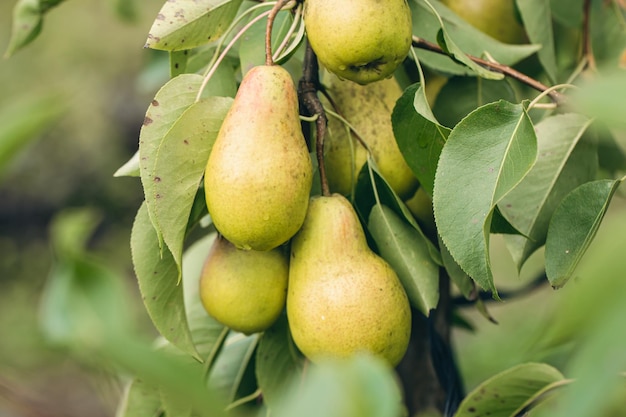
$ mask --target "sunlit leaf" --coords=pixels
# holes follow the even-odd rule
[[[178,0],[178,1],[166,1],[157,16],[149,32],[146,47],[163,50],[173,51],[191,49],[206,44],[219,38],[227,29],[236,15],[242,0]]]
[[[306,377],[301,381],[294,381],[292,388],[284,397],[282,403],[271,415],[277,417],[320,417],[396,417],[401,415],[402,406],[400,390],[392,370],[379,360],[370,356],[358,355],[346,360],[327,360],[308,367]]]
[[[420,84],[415,84],[405,90],[403,94],[397,102],[392,114],[392,124],[397,143],[407,163],[420,182],[420,184],[428,194],[432,195],[433,186],[437,161],[450,130],[425,117],[416,110],[415,103],[421,91]]]
[[[541,45],[541,49],[537,52],[538,58],[547,75],[552,83],[556,82],[557,67],[554,40],[553,27],[550,5],[549,1],[543,0],[516,0],[516,5],[519,11],[528,37],[533,44]]]
[[[550,219],[556,207],[564,196],[578,186],[594,178],[597,170],[597,159],[594,155],[595,144],[588,140],[580,140],[592,121],[581,115],[572,113],[553,116],[545,119],[536,125],[537,145],[537,161],[524,180],[499,202],[500,209],[504,215],[524,236],[507,236],[505,239],[517,267],[521,269],[522,265],[535,250],[544,244]]]
[[[173,256],[179,268],[182,262],[183,245],[190,212],[201,181],[209,154],[223,120],[232,102],[231,98],[209,97],[189,106],[170,128],[161,141],[154,159],[154,169],[150,176],[154,183],[151,189],[154,194],[146,193],[148,205],[152,204],[155,221],[161,230],[163,239]]]
[[[139,151],[137,151],[130,159],[115,172],[113,176],[116,177],[130,176],[131,177],[140,177]]]
[[[462,120],[452,131],[442,151],[436,173],[433,202],[435,217],[439,234],[450,253],[463,270],[483,288],[497,294],[493,279],[489,257],[489,236],[493,211],[497,203],[522,180],[535,161],[537,145],[532,123],[523,106],[500,101],[479,108]]]
[[[433,261],[430,255],[427,243],[423,236],[414,228],[404,221],[389,208],[384,205],[375,205],[370,212],[368,223],[368,228],[375,240],[381,255],[392,267],[397,274],[405,289],[412,305],[428,317],[431,310],[436,307],[439,297],[439,267]]]
[[[526,363],[512,368],[498,374],[476,387],[462,402],[454,417],[475,417],[481,415],[488,415],[494,417],[516,417],[523,410],[564,380],[563,375],[556,369],[546,364],[534,363]]]
[[[277,322],[269,329],[264,332],[258,346],[256,357],[256,377],[263,396],[263,399],[270,411],[278,408],[283,401],[286,390],[293,381],[297,381],[303,370],[305,360],[295,346],[290,334],[286,316],[281,316]]]
[[[455,51],[459,54],[459,50],[465,53],[480,57],[486,52],[498,62],[507,65],[512,65],[529,56],[539,49],[540,45],[510,45],[501,43],[478,30],[463,20],[438,1],[432,1],[431,3],[443,21],[446,28],[446,37],[456,45]],[[412,8],[413,16],[413,34],[432,42],[436,42],[438,33],[441,27],[439,20],[428,5],[422,0],[415,0]],[[471,75],[475,74],[473,70],[466,66],[458,63],[446,56],[436,54],[418,49],[417,53],[421,62],[432,68],[449,74],[462,75]]]
[[[168,249],[160,250],[159,241],[149,217],[145,202],[138,211],[131,233],[131,250],[133,263],[143,301],[147,311],[156,329],[169,341],[181,350],[193,356],[198,357],[190,331],[184,304],[183,286],[178,284],[178,269],[173,257]]]
[[[564,198],[556,209],[549,225],[545,251],[546,273],[552,287],[561,287],[568,281],[594,237],[605,214],[612,197],[620,184],[622,180],[600,180],[583,184],[571,192]]]

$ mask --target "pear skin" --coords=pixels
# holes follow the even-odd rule
[[[368,352],[384,359],[394,367],[406,353],[411,329],[411,313],[408,298],[396,274],[388,264],[368,247],[362,227],[352,206],[346,198],[338,194],[330,196],[315,197],[311,199],[308,213],[302,228],[292,240],[287,301],[287,312],[290,329],[295,343],[305,356],[314,361],[324,357],[345,357],[360,352]]]
[[[259,250],[270,250],[289,240],[299,229],[306,214],[313,176],[311,160],[302,132],[299,118],[297,94],[291,77],[287,71],[279,66],[256,66],[245,75],[232,105],[223,122],[207,162],[204,181],[207,206],[213,222],[220,233],[239,248]]]
[[[341,115],[353,126],[368,146],[381,173],[401,199],[411,196],[418,186],[418,181],[409,167],[398,147],[393,131],[391,117],[393,108],[403,92],[395,79],[391,78],[363,86],[347,81],[343,81],[329,73],[325,80],[326,88]],[[359,173],[367,159],[367,151],[346,129],[345,124],[336,118],[329,115],[324,147],[324,158],[330,190],[347,196],[351,194]]]
[[[270,327],[277,319],[285,306],[288,277],[288,255],[281,247],[270,251],[241,250],[237,248],[220,235],[214,242],[204,264],[200,281],[200,297],[203,305],[208,313],[219,322],[234,330],[247,334],[263,331]]]

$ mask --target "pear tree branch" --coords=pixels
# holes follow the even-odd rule
[[[537,80],[530,77],[508,66],[496,62],[488,61],[478,57],[467,54],[467,57],[476,63],[490,70],[504,74],[525,84],[538,91],[543,92],[551,88]],[[413,36],[413,46],[421,49],[444,55],[448,54],[440,47],[438,45],[421,38]],[[555,103],[562,104],[565,100],[565,96],[557,91],[552,91],[547,94]]]
[[[306,111],[308,116],[317,116],[315,121],[316,125],[316,138],[315,147],[316,155],[319,167],[322,195],[326,196],[330,195],[330,191],[326,174],[324,160],[324,140],[326,132],[327,120],[326,114],[317,94],[317,92],[320,88],[319,73],[319,65],[316,56],[307,39],[303,68],[303,74],[298,85],[298,94],[301,104]]]
[[[583,22],[582,35],[583,39],[582,52],[583,58],[585,61],[585,66],[593,70],[595,69],[595,60],[592,48],[590,28],[591,0],[585,0],[583,6]]]
[[[266,65],[269,66],[275,65],[274,64],[271,47],[271,37],[273,25],[277,15],[291,0],[278,0],[274,6],[271,10],[267,21],[265,39],[265,45]]]

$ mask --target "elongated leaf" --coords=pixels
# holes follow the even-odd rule
[[[271,414],[276,417],[388,417],[395,417],[402,415],[401,402],[401,394],[392,370],[378,359],[371,356],[358,355],[349,359],[339,360],[327,360],[311,366],[307,369],[307,377],[301,381],[296,381],[278,409]]]
[[[178,285],[178,270],[173,257],[167,248],[161,251],[157,235],[149,218],[147,206],[144,202],[138,211],[131,233],[131,249],[133,263],[143,301],[150,318],[158,331],[170,342],[181,350],[193,356],[198,357],[191,335],[185,310],[182,285]]]
[[[246,371],[250,363],[259,340],[259,334],[257,333],[248,336],[231,331],[214,363],[210,373],[208,383],[211,388],[221,393],[224,399],[229,403],[235,400]]]
[[[33,41],[40,33],[42,28],[44,16],[51,8],[61,3],[64,0],[18,0],[13,9],[13,16],[11,36],[7,49],[5,53],[5,58],[9,57]]]
[[[134,378],[127,386],[123,396],[117,408],[116,417],[159,417],[162,412],[159,390],[147,384],[138,378]]]
[[[473,417],[487,415],[494,417],[515,417],[529,405],[538,400],[540,396],[551,390],[559,383],[564,381],[563,375],[556,369],[548,365],[539,363],[526,363],[512,368],[498,374],[476,387],[462,402],[454,417]]]
[[[438,1],[430,2],[438,14],[435,15],[430,7],[422,0],[414,0],[415,4],[412,8],[413,16],[413,34],[432,42],[437,42],[437,36],[441,26],[438,16],[440,16],[446,28],[446,37],[452,40],[457,47],[465,53],[480,57],[486,52],[498,62],[507,65],[512,65],[529,56],[539,49],[540,45],[510,45],[501,43],[481,32],[463,20]],[[447,56],[435,54],[418,49],[417,54],[421,62],[432,68],[449,74],[462,75],[476,75],[472,69],[451,59]]]
[[[449,134],[450,130],[429,119],[416,110],[415,102],[419,97],[422,90],[420,84],[415,84],[406,89],[395,105],[392,115],[392,122],[394,134],[399,147],[407,163],[420,182],[420,184],[428,194],[432,195],[436,166],[442,148]]]
[[[114,173],[113,177],[121,177],[125,176],[134,177],[140,177],[139,151],[137,151],[131,158]]]
[[[277,409],[284,400],[284,396],[291,383],[297,382],[302,373],[305,361],[303,356],[298,351],[294,344],[290,334],[286,316],[281,316],[277,322],[269,329],[264,332],[258,346],[256,357],[256,377],[263,396],[264,402],[270,411]]]
[[[403,221],[398,215],[385,205],[375,205],[371,210],[368,223],[368,228],[375,240],[381,255],[392,267],[397,274],[405,289],[412,305],[426,316],[435,308],[439,299],[439,266],[433,262],[429,252],[428,246],[422,235],[418,233],[416,229]]]
[[[556,57],[554,43],[554,36],[552,26],[552,18],[549,0],[516,0],[516,4],[521,16],[527,35],[532,43],[542,46],[538,53],[538,57],[542,66],[552,83],[556,82],[557,70]]]
[[[177,1],[167,1],[160,10],[150,30],[146,44],[148,48],[171,51],[190,49],[204,45],[219,38],[226,30],[234,18],[243,0],[179,0]]]
[[[188,248],[183,257],[183,281],[185,308],[190,329],[196,350],[203,359],[209,358],[210,354],[216,349],[225,327],[208,314],[201,303],[199,291],[199,283],[201,275],[201,271],[215,237],[217,233],[211,233]]]
[[[442,261],[448,275],[452,281],[466,299],[470,299],[475,298],[475,289],[476,289],[474,281],[464,272],[451,255],[439,236],[439,244]]]
[[[184,50],[180,51],[172,51],[169,53],[170,63],[170,78],[174,78],[177,76],[186,72],[189,54],[189,50]]]
[[[475,109],[486,104],[500,100],[506,100],[512,102],[517,102],[513,89],[506,80],[501,81],[487,80],[481,78],[459,77],[451,77],[442,88],[437,97],[433,110],[438,119],[444,126],[453,127],[462,119]]]
[[[185,74],[168,81],[158,92],[148,108],[140,133],[139,142],[139,160],[140,174],[150,218],[156,230],[158,240],[162,241],[162,231],[156,220],[155,209],[156,192],[154,190],[155,184],[154,169],[159,151],[164,138],[168,131],[190,105],[194,102],[203,79],[199,75]]]
[[[208,157],[222,122],[233,100],[229,98],[209,97],[189,106],[171,127],[162,140],[155,156],[154,171],[150,176],[153,180],[152,195],[146,194],[148,205],[152,204],[154,214],[153,219],[161,230],[164,241],[172,254],[179,269],[182,263],[183,245],[190,212],[203,175]]]
[[[556,207],[564,196],[578,186],[594,178],[597,170],[597,158],[594,157],[595,145],[589,141],[580,139],[592,121],[580,114],[564,114],[549,117],[536,125],[537,143],[537,161],[524,180],[499,203],[500,211],[524,236],[506,236],[505,240],[519,271],[531,254],[545,242],[549,221]]]
[[[566,196],[555,210],[548,229],[545,253],[546,272],[548,279],[553,287],[561,287],[568,281],[594,237],[605,214],[612,197],[620,184],[622,180],[600,180],[587,183],[578,187]]]
[[[523,106],[500,101],[479,108],[462,120],[452,131],[441,154],[436,172],[433,201],[435,218],[440,236],[450,253],[463,270],[483,288],[491,290],[497,298],[489,257],[489,235],[493,211],[497,203],[522,180],[535,161],[537,146],[532,123]]]

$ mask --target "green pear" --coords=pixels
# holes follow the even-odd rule
[[[418,181],[407,164],[397,145],[392,126],[391,115],[396,102],[403,92],[394,77],[364,86],[348,81],[343,81],[329,73],[325,82],[327,91],[337,107],[338,112],[347,119],[369,148],[382,175],[401,198],[409,197],[418,186]],[[345,123],[329,115],[324,147],[324,158],[330,190],[347,196],[351,194],[359,173],[367,159],[367,151],[346,128]]]
[[[240,249],[270,250],[286,242],[299,230],[306,214],[313,174],[310,156],[302,132],[299,118],[297,93],[289,72],[279,66],[257,66],[250,70],[243,79],[233,103],[222,124],[206,165],[204,182],[207,207],[213,222],[219,232]]]
[[[288,255],[280,248],[268,251],[241,250],[237,248],[220,235],[214,242],[203,267],[200,282],[200,299],[207,312],[219,322],[234,330],[247,334],[263,331],[271,326],[277,319],[285,306],[288,277]]]
[[[347,199],[339,194],[328,196],[315,197],[311,199],[307,216],[301,229],[292,240],[287,301],[287,315],[294,342],[304,355],[313,361],[325,357],[346,357],[359,352],[368,352],[384,359],[394,367],[406,353],[411,329],[411,313],[407,296],[394,270],[368,247],[363,230],[355,211]]]
[[[406,0],[305,0],[303,16],[308,39],[319,60],[327,69],[341,77],[362,84],[378,81],[391,75],[408,54],[412,39],[412,24],[411,11]]]
[[[518,44],[527,42],[527,38],[523,27],[516,16],[515,4],[515,0],[441,0],[445,5],[470,24],[484,33],[502,42],[512,44]]]

